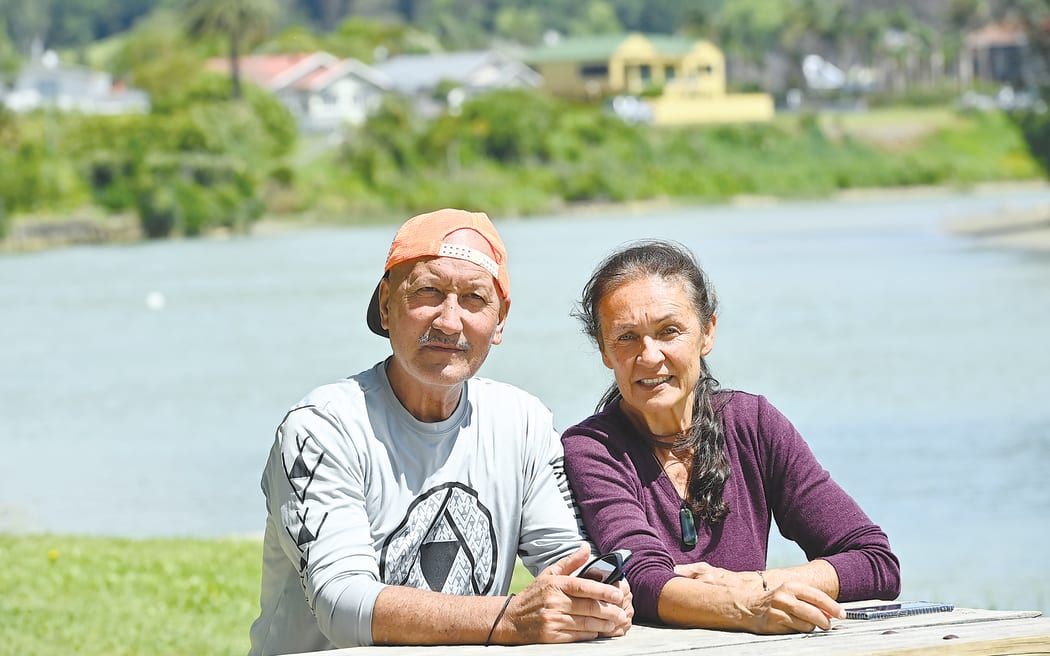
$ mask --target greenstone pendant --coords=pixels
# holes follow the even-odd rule
[[[683,544],[690,547],[697,545],[698,538],[693,515],[690,509],[686,507],[682,507],[680,511],[680,524]]]

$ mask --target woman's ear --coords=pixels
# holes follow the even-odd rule
[[[597,340],[597,344],[601,355],[603,364],[609,369],[612,370],[613,368],[613,363],[607,353],[604,342],[600,333],[600,331]]]
[[[701,348],[701,356],[706,357],[711,351],[713,349],[715,337],[717,320],[717,316],[713,314],[704,330],[704,336]]]

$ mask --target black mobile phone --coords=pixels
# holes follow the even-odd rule
[[[623,578],[623,567],[633,553],[626,549],[620,549],[609,553],[596,557],[581,569],[577,576],[594,580],[602,583],[613,584]]]
[[[851,608],[846,608],[846,619],[879,619],[901,617],[921,614],[954,611],[954,605],[924,601],[910,601]]]

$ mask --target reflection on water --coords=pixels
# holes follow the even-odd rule
[[[940,231],[944,219],[1050,201],[1050,192],[1030,191],[866,201],[797,203],[767,207],[714,207],[498,222],[509,248],[513,304],[504,343],[495,349],[481,373],[512,382],[542,396],[562,427],[587,415],[611,377],[568,315],[576,296],[597,260],[621,242],[644,237],[675,238],[696,250],[721,296],[719,330],[711,364],[722,385],[764,394],[792,419],[834,476],[887,531],[904,565],[905,595],[968,605],[1050,609],[1050,489],[1044,473],[1050,463],[1050,257],[993,251]],[[387,342],[369,333],[363,318],[394,228],[370,227],[217,241],[190,241],[73,249],[0,258],[0,412],[6,429],[0,439],[0,530],[146,535],[217,535],[261,532],[264,513],[257,482],[276,422],[312,386],[365,368],[386,356]],[[801,553],[780,540],[771,546],[772,565],[798,563]]]

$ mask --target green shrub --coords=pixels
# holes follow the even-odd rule
[[[380,108],[363,126],[348,137],[342,148],[341,160],[371,186],[380,187],[403,174],[414,172],[422,166],[417,139],[417,120],[406,100],[387,96],[383,101]]]
[[[505,164],[519,164],[550,161],[545,137],[554,126],[561,104],[552,98],[525,90],[508,90],[486,93],[465,103],[461,112],[460,122],[469,128],[462,132],[463,147],[486,159]]]
[[[229,80],[225,75],[202,73],[185,84],[178,86],[176,93],[156,99],[153,108],[155,116],[175,116],[196,110],[197,125],[209,136],[212,147],[218,142],[229,148],[259,151],[270,157],[279,157],[290,153],[298,140],[298,131],[294,119],[286,108],[272,94],[249,83],[243,85],[243,98],[239,101],[230,100]],[[239,126],[243,129],[241,133],[232,132]]]
[[[93,197],[98,205],[111,212],[119,212],[134,208],[136,204],[135,189],[135,180],[137,176],[136,163],[128,156],[112,151],[101,151],[88,157],[86,167],[87,171],[86,176]]]
[[[1050,175],[1050,112],[1044,110],[1040,112],[1030,110],[1013,112],[1010,119],[1019,127],[1027,150],[1040,167],[1045,175]]]
[[[173,234],[178,217],[178,206],[175,194],[171,187],[158,184],[148,184],[141,188],[136,196],[136,208],[143,233],[146,237],[152,239],[169,237]]]
[[[11,218],[6,209],[6,205],[2,196],[0,196],[0,240],[6,238],[10,228]]]
[[[293,185],[296,179],[296,170],[286,164],[282,164],[271,169],[269,176],[269,180],[277,184],[285,187],[289,187]]]
[[[137,179],[137,207],[143,231],[149,237],[163,237],[175,234],[195,236],[214,228],[242,229],[261,216],[264,209],[256,194],[256,183],[239,160],[202,153],[160,154],[152,156],[144,162],[142,175]]]

